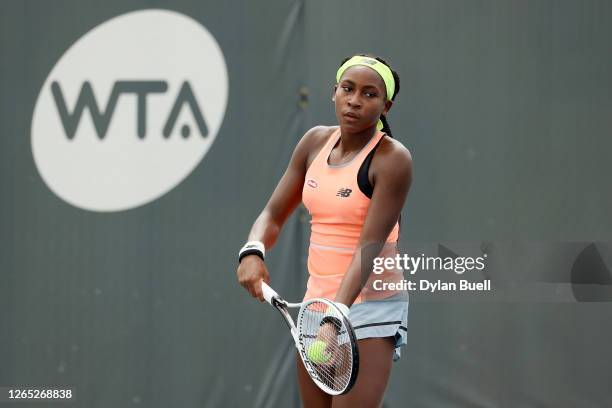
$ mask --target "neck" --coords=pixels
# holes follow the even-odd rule
[[[341,133],[339,145],[343,152],[351,152],[361,150],[370,140],[377,132],[376,125],[370,127],[358,132],[349,131],[341,127]]]

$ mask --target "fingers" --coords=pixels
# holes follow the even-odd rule
[[[261,301],[265,301],[263,294],[263,291],[261,287],[261,280],[253,282],[254,281],[245,282],[247,283],[243,284],[242,285],[249,293],[252,297],[256,298]]]
[[[260,281],[256,281],[248,280],[249,281],[241,282],[241,284],[249,293],[252,297],[260,299],[263,299],[263,294]]]
[[[246,256],[237,268],[237,276],[239,284],[248,291],[251,296],[261,301],[265,301],[261,284],[262,280],[266,282],[270,280],[268,272],[262,260],[257,257]]]
[[[257,297],[254,286],[253,285],[249,283],[250,284],[243,285],[245,288],[249,293],[252,297]]]
[[[249,281],[245,279],[239,278],[239,283],[244,289],[248,291],[251,296],[255,297],[255,293],[253,288]]]
[[[259,302],[264,302],[265,300],[264,295],[263,297],[262,283],[261,285],[262,280],[255,282],[253,286],[254,286],[254,290],[255,296],[253,296],[257,298],[261,301]]]
[[[262,277],[262,279],[256,282],[257,298],[262,302],[266,301],[263,295],[262,282],[262,281],[267,283],[268,284],[270,283],[270,279],[269,274],[265,265],[266,264],[263,264]]]

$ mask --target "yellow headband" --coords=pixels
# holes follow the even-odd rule
[[[366,66],[376,71],[380,76],[385,84],[386,90],[387,100],[392,100],[395,88],[395,83],[393,75],[389,67],[377,60],[373,58],[362,56],[354,56],[348,60],[337,70],[336,81],[338,83],[344,72],[351,66],[360,65]]]

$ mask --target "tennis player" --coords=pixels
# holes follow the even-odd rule
[[[355,385],[347,394],[333,397],[320,390],[307,374],[299,357],[297,361],[300,393],[304,407],[379,407],[382,403],[393,360],[399,358],[399,347],[406,343],[408,304],[406,296],[395,302],[401,294],[367,295],[375,293],[368,286],[372,276],[372,259],[381,251],[393,254],[398,248],[400,214],[412,181],[412,159],[408,150],[392,136],[386,117],[400,89],[400,78],[383,59],[362,54],[345,59],[338,70],[332,98],[339,126],[318,126],[309,130],[296,146],[287,169],[265,207],[253,225],[246,244],[240,251],[237,274],[239,283],[253,296],[263,301],[261,281],[269,282],[269,275],[264,261],[265,251],[273,246],[285,221],[302,201],[312,217],[308,263],[309,277],[305,299],[324,297],[350,307],[349,318],[355,330],[359,351],[359,372]],[[374,253],[363,249],[375,247]]]

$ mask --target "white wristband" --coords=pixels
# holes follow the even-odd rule
[[[249,241],[240,249],[239,254],[239,263],[243,257],[249,255],[254,254],[259,256],[263,260],[265,257],[265,247],[263,243],[259,241]]]
[[[347,317],[349,316],[349,307],[346,305],[342,303],[336,302],[333,303],[340,309],[343,314]]]

